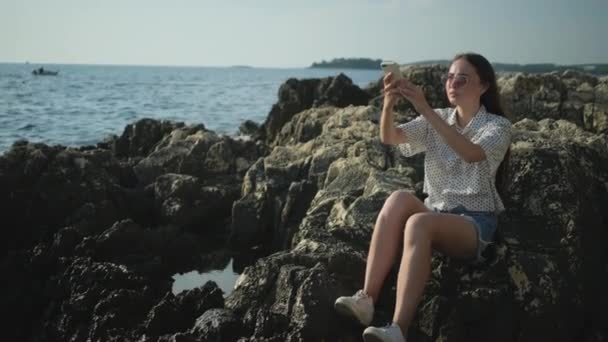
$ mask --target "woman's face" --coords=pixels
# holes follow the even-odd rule
[[[483,85],[474,67],[464,58],[460,58],[452,63],[449,69],[447,76],[444,78],[445,82],[445,90],[450,103],[453,105],[459,105],[467,103],[479,103],[481,95],[484,93],[488,86]]]

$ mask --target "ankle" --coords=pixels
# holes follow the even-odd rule
[[[373,294],[365,288],[364,287],[361,291],[363,292],[363,294],[370,298],[372,300],[372,304],[374,304],[375,306],[377,294]]]

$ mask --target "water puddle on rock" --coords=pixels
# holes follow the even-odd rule
[[[232,292],[239,276],[244,272],[245,267],[252,265],[259,258],[269,253],[257,248],[246,251],[241,251],[237,252],[222,250],[208,253],[202,268],[196,268],[188,272],[182,273],[177,273],[172,276],[174,280],[172,287],[173,294],[176,295],[183,291],[190,290],[202,286],[209,281],[214,281],[223,292],[225,298]]]
[[[224,297],[228,296],[232,291],[240,274],[236,272],[233,267],[233,259],[232,257],[224,269],[207,271],[202,273],[196,270],[185,273],[180,273],[173,275],[174,283],[173,281],[172,291],[174,295],[176,295],[183,291],[193,289],[201,286],[210,281],[214,281],[224,293]]]

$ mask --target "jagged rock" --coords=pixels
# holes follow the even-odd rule
[[[133,168],[140,183],[145,184],[149,184],[155,181],[157,177],[167,173],[179,173],[179,167],[185,158],[194,154],[193,158],[200,160],[204,160],[206,150],[198,148],[196,143],[182,140],[153,152],[142,160]],[[205,170],[202,166],[197,170]]]
[[[250,169],[244,178],[241,198],[234,203],[232,210],[231,240],[234,245],[251,245],[268,240],[272,241],[272,231],[278,222],[278,218],[285,202],[285,198],[291,182],[298,179],[307,172],[307,156],[303,153],[290,148],[276,147],[269,157],[258,160]]]
[[[118,157],[130,157],[143,156],[147,155],[160,140],[168,133],[179,127],[183,127],[184,123],[175,123],[167,121],[159,121],[152,119],[141,119],[134,123],[126,126],[121,136],[110,142],[114,154]],[[200,127],[204,130],[204,125]]]
[[[88,339],[113,340],[122,339],[135,340],[139,334],[137,328],[154,302],[154,294],[143,278],[136,276],[123,266],[107,263],[98,263],[86,258],[76,258],[59,273],[53,281],[53,291],[47,294],[50,299],[42,320],[44,328],[40,337],[43,341],[59,338],[66,340],[84,340]]]
[[[587,102],[584,103],[584,121],[585,129],[595,132],[608,134],[608,78],[604,78],[598,82],[594,89],[595,100],[591,103]]]
[[[227,184],[221,187],[215,186],[203,186],[196,177],[185,175],[167,173],[157,178],[154,184],[155,201],[160,223],[171,224],[181,227],[194,227],[199,231],[215,228],[209,225],[230,215],[232,202],[238,198],[239,188],[232,184]]]
[[[212,309],[207,311],[201,316],[196,321],[193,328],[190,330],[190,334],[200,341],[235,341],[245,333],[241,322],[238,317],[228,310],[222,309]]]
[[[110,150],[90,148],[76,149],[19,141],[0,158],[0,184],[5,191],[0,193],[0,203],[5,209],[4,222],[21,225],[6,231],[1,243],[2,247],[0,271],[19,285],[7,285],[0,298],[3,316],[11,315],[5,328],[7,340],[22,340],[34,338],[41,340],[139,340],[143,333],[141,325],[148,311],[170,284],[170,275],[179,270],[205,267],[201,263],[213,263],[207,255],[211,242],[202,236],[211,228],[221,228],[239,191],[241,178],[250,160],[257,158],[258,146],[251,142],[236,142],[201,131],[199,127],[187,127],[167,133],[157,141],[153,136],[132,138],[128,159],[117,159]],[[182,184],[173,192],[170,180],[155,193],[155,185],[142,187],[131,168],[144,158],[143,151],[186,144],[193,140],[201,150],[205,141],[209,143],[203,161],[184,165],[201,165],[208,176],[194,188]],[[223,153],[214,153],[214,145],[231,148],[241,168],[222,166]],[[170,201],[178,201],[191,212],[184,216],[170,215]],[[118,276],[118,272],[126,272],[128,280],[110,286],[107,282]],[[77,269],[94,271],[85,278],[67,274]],[[148,122],[137,129],[163,126]],[[104,273],[105,279],[97,278]]]
[[[117,222],[112,226],[95,238],[95,256],[100,259],[119,258],[125,256],[139,254],[143,253],[158,254],[163,246],[163,243],[159,236],[147,235],[145,231],[141,226],[129,219]]]
[[[300,126],[313,125],[321,128],[307,139],[291,140],[283,146],[276,146],[268,156],[261,159],[252,166],[244,178],[241,197],[233,206],[232,233],[233,241],[238,245],[250,245],[265,243],[275,246],[288,246],[291,241],[282,241],[276,238],[277,232],[283,231],[280,217],[287,201],[288,191],[292,183],[306,180],[314,188],[320,189],[339,174],[341,169],[336,166],[331,170],[332,163],[342,158],[352,158],[363,164],[379,169],[387,169],[391,161],[388,151],[377,139],[377,128],[372,121],[379,115],[373,107],[350,107],[344,108],[327,107],[317,109],[318,113],[311,111],[305,111],[295,116],[292,122],[284,127],[285,132],[278,136],[289,136],[288,130],[293,127],[301,131]],[[295,232],[292,228],[288,234],[278,233],[283,236],[292,236]],[[312,193],[307,200],[299,199],[304,203],[311,201]]]
[[[146,185],[152,183],[158,177],[167,173],[180,173],[194,176],[199,178],[205,183],[214,183],[216,178],[221,178],[227,175],[233,175],[237,177],[242,177],[244,170],[258,158],[261,152],[255,141],[235,140],[228,137],[221,137],[212,132],[200,130],[195,130],[196,126],[177,129],[171,132],[157,145],[153,151],[134,166],[134,171],[140,183]]]
[[[3,250],[23,247],[38,241],[44,236],[51,236],[61,227],[72,226],[86,234],[97,233],[121,218],[129,216],[140,217],[126,203],[132,192],[119,186],[122,168],[108,150],[79,151],[62,147],[49,147],[45,145],[24,143],[15,145],[0,158],[0,182],[3,190],[0,194],[0,203],[5,214],[4,223],[19,223],[24,228],[7,230],[6,235],[0,243]]]
[[[249,120],[245,120],[239,127],[239,133],[242,135],[248,136],[252,138],[253,139],[258,139],[261,135],[262,134],[261,130],[261,126],[257,123],[253,121]]]
[[[272,250],[282,250],[289,249],[293,237],[297,231],[298,226],[305,216],[311,202],[317,191],[317,185],[307,180],[299,182],[292,182],[287,193],[284,206],[281,210],[279,221],[273,236]]]
[[[280,87],[278,96],[279,100],[272,108],[263,126],[265,141],[272,144],[277,134],[281,129],[285,123],[289,122],[294,115],[306,109],[313,107],[328,106],[345,107],[349,105],[365,105],[368,101],[368,94],[352,83],[352,80],[343,74],[337,76],[320,79],[307,79],[303,80],[289,79]]]
[[[191,335],[192,334],[186,333],[178,333],[176,334],[170,335],[166,335],[162,336],[157,339],[157,342],[196,342],[200,341]]]
[[[259,309],[266,310],[289,319],[283,321],[283,326],[292,334],[297,334],[303,340],[314,340],[331,332],[329,321],[331,315],[331,285],[328,272],[321,264],[314,265],[312,258],[304,256],[300,257],[287,253],[272,259],[263,264],[259,264],[253,269],[247,269],[246,273],[239,279],[234,294],[227,299],[226,306],[236,312],[252,318],[244,324],[246,329],[256,328],[258,337],[268,337],[268,328],[264,316],[257,313]],[[271,335],[276,335],[282,332],[274,330]],[[259,271],[263,272],[264,278],[259,278]]]
[[[276,144],[282,146],[295,143],[304,143],[315,138],[321,134],[322,127],[324,123],[329,117],[335,113],[335,109],[332,107],[327,108],[323,108],[307,109],[297,114],[281,128],[276,137]]]
[[[202,287],[180,293],[176,296],[169,293],[156,305],[150,311],[144,324],[147,337],[151,337],[178,331],[187,331],[192,327],[198,317],[210,309],[224,307],[224,300],[221,291],[214,282],[208,282]]]

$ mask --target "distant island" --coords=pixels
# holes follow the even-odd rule
[[[314,62],[309,68],[326,68],[365,69],[379,69],[380,67],[381,59],[357,58],[337,58],[330,61],[323,61],[319,63]]]
[[[497,72],[513,72],[536,73],[547,73],[555,71],[576,70],[596,75],[608,75],[608,64],[604,63],[598,64],[585,64],[559,65],[551,63],[523,64],[499,63],[494,63],[493,66]],[[326,68],[349,69],[360,69],[379,70],[382,59],[358,58],[337,58],[330,61],[314,62],[309,68]],[[427,60],[410,63],[402,63],[403,66],[414,65],[423,65],[437,64],[449,66],[451,60]]]

